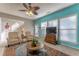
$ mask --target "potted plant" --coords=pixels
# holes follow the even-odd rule
[[[32,47],[36,47],[38,43],[38,41],[37,40],[33,38],[32,43]]]

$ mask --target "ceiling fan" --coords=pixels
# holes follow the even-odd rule
[[[39,10],[41,8],[37,6],[32,6],[32,4],[30,3],[26,4],[24,3],[22,4],[25,8],[25,10],[20,10],[18,11],[27,12],[25,13],[29,16],[38,15],[37,10]]]

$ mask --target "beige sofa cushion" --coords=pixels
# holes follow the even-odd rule
[[[18,33],[16,32],[9,32],[8,39],[8,45],[15,44],[15,43],[19,43],[20,41],[19,36],[18,38]]]

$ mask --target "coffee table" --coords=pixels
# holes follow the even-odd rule
[[[38,49],[37,47],[37,50],[34,50],[35,48],[30,48],[33,49],[34,51],[38,53],[34,54],[30,54],[28,51],[27,44],[25,42],[24,44],[20,44],[16,49],[16,56],[47,56],[47,54],[45,50],[44,52],[44,48]]]

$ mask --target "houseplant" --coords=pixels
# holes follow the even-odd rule
[[[36,47],[38,43],[38,40],[34,38],[33,37],[32,43],[32,47]]]

